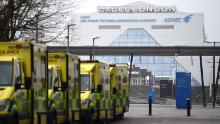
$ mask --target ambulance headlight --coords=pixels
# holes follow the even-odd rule
[[[10,100],[6,99],[2,100],[0,100],[0,111],[4,111],[9,105],[10,104]]]

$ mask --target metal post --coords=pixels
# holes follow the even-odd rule
[[[93,55],[91,53],[90,56],[90,62],[92,59]]]
[[[67,25],[67,47],[66,51],[68,54],[69,50],[69,32],[70,26],[75,26],[77,24],[71,24]]]
[[[216,87],[215,83],[216,85],[215,78],[215,56],[213,56],[213,80],[212,93],[212,97],[213,107],[215,107],[215,94]],[[214,43],[214,48],[215,46],[215,41]]]
[[[64,122],[69,123],[69,85],[67,85],[65,88],[65,91],[64,91],[66,94],[65,93],[66,97],[66,111],[65,109],[66,113],[66,121]],[[66,78],[67,84],[69,84],[69,80],[72,80],[68,78],[70,78],[68,75],[71,75],[68,73],[71,73],[67,70],[69,70],[69,63],[68,65],[69,57],[67,53],[66,56],[66,75],[67,77]]]
[[[152,114],[152,96],[149,96],[148,102],[149,104],[149,116],[153,115]]]
[[[38,19],[39,15],[37,15],[36,18],[36,43],[38,43],[38,35],[39,37],[38,30]]]
[[[129,76],[129,87],[130,89],[131,78],[131,74],[133,61],[133,53],[131,53],[131,54],[130,58],[131,56],[130,63]]]
[[[70,52],[69,51],[69,31],[70,25],[67,26],[67,32],[68,30],[67,35],[67,46],[66,53]]]
[[[206,101],[205,90],[204,83],[203,70],[202,60],[202,56],[200,54],[200,66],[201,74],[202,88],[203,102],[203,106],[206,107]]]
[[[187,100],[187,116],[188,116],[192,115],[190,113],[191,106],[190,102],[190,98],[185,99]]]
[[[94,46],[95,48],[95,40],[101,37],[95,37],[91,39],[93,39],[93,41],[92,54],[92,60],[94,60],[95,50]],[[90,55],[90,59],[91,61],[91,57]]]
[[[214,95],[213,104],[215,107],[217,93],[218,85],[219,76],[220,68],[220,60],[219,58],[219,63],[218,68],[216,81],[215,88],[214,92],[215,91],[213,95]]]
[[[45,58],[44,58],[46,63],[46,67],[44,68],[46,68],[46,72],[45,77],[47,77],[46,80],[47,82],[46,85],[46,91],[47,89],[46,94],[46,103],[48,103],[48,91],[49,93],[48,86],[48,82],[47,78],[48,78],[48,50],[45,52],[47,53]],[[46,107],[46,115],[47,119],[46,117],[46,122],[49,123],[49,116],[48,111],[49,113],[49,108],[47,104]]]
[[[93,45],[92,56],[92,60],[94,60],[94,55],[95,53],[94,48],[95,42],[94,44],[95,38],[93,38]]]

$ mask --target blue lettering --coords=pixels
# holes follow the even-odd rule
[[[80,19],[90,19],[90,16],[80,16]]]
[[[172,22],[177,23],[177,22],[181,22],[181,18],[166,18],[165,17],[164,22],[170,22],[168,23]]]

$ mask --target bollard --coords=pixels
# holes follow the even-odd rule
[[[153,115],[152,114],[152,96],[149,96],[148,102],[149,104],[149,116]]]
[[[185,99],[187,100],[187,116],[190,116],[191,115],[190,112],[191,107],[190,102],[190,98]]]

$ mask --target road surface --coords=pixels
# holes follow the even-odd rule
[[[197,105],[198,106],[192,106],[191,112],[191,116],[187,118],[187,114],[185,109],[176,109],[176,107],[172,105],[153,105],[152,110],[152,116],[148,116],[148,105],[146,104],[131,104],[130,106],[130,110],[129,112],[125,114],[125,118],[121,120],[113,121],[112,120],[111,124],[220,124],[220,107],[213,108],[209,106],[205,108],[201,106]]]

